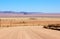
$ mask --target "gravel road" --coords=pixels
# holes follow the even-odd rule
[[[15,27],[3,28],[0,29],[0,39],[60,39],[60,31],[55,30],[47,29],[42,28],[42,26],[21,26],[19,27]]]

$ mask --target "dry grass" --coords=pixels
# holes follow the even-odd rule
[[[37,26],[49,24],[60,24],[60,18],[35,18],[31,19],[33,18],[27,18],[29,17],[24,18],[20,17],[22,18],[0,18],[0,26],[4,26],[2,27],[8,26],[6,27],[13,26]]]

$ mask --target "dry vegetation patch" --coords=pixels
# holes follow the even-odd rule
[[[24,17],[26,18],[20,17],[22,18],[0,18],[0,27],[6,27],[19,26],[37,26],[49,24],[60,24],[60,18],[45,18],[47,17],[43,18],[41,17],[36,18],[32,18]]]

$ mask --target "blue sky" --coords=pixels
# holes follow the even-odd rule
[[[58,12],[59,14],[60,10],[60,0],[0,0],[0,11],[17,11],[21,12],[19,11],[32,12],[50,12],[48,13],[52,12],[56,12],[54,13]]]

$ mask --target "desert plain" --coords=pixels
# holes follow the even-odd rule
[[[29,25],[34,26],[38,26],[50,24],[60,24],[60,18],[52,18],[42,17],[44,18],[40,17],[34,17],[36,18],[31,17],[33,18],[29,17],[21,17],[19,18],[0,18],[0,26],[3,27],[8,26],[6,27],[13,26],[31,26]]]
[[[10,15],[7,16],[6,14],[7,17],[4,16],[5,15],[0,15],[0,39],[60,39],[60,31],[56,30],[48,29],[43,28],[44,25],[51,24],[60,24],[60,18],[58,17],[54,17],[52,16],[54,15],[50,15],[53,17],[34,17],[36,15],[33,16],[32,14],[32,17],[26,17],[30,15],[28,15],[25,17],[26,16],[22,17],[8,17]],[[60,15],[56,15],[59,16],[60,16]],[[12,14],[11,16],[13,16]],[[20,16],[19,14],[18,16]],[[48,16],[50,16],[49,14]],[[23,16],[23,15],[22,14],[22,16]],[[43,14],[43,16],[44,16],[44,15]],[[1,16],[2,16],[2,17],[1,18]]]

